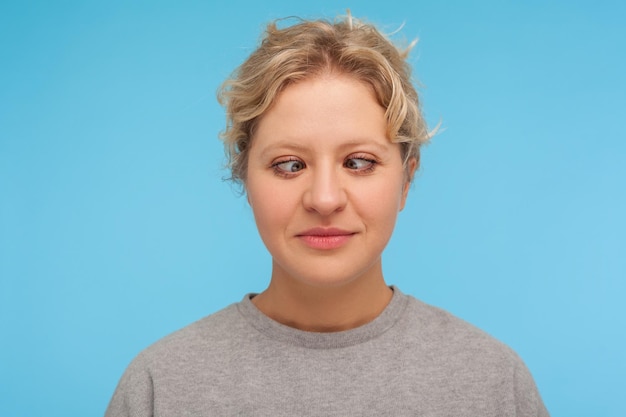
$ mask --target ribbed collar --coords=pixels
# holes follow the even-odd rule
[[[379,336],[391,328],[404,313],[409,298],[396,287],[392,285],[393,295],[389,303],[380,315],[370,322],[356,328],[344,331],[327,333],[303,331],[282,324],[270,318],[261,312],[250,300],[255,294],[247,294],[237,306],[239,312],[250,325],[271,339],[297,346],[312,349],[332,349],[346,347],[363,343]]]

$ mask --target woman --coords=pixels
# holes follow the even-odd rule
[[[392,233],[398,212],[403,208],[419,159],[419,148],[429,137],[419,109],[417,95],[411,83],[406,56],[370,25],[348,18],[343,22],[304,21],[283,29],[269,25],[262,43],[223,87],[220,98],[227,108],[228,124],[223,136],[228,151],[232,178],[243,185],[261,236],[272,257],[272,275],[268,288],[170,335],[141,353],[124,373],[107,411],[107,416],[193,416],[200,415],[321,416],[406,415],[451,416],[548,416],[529,372],[514,352],[479,330],[445,312],[425,304],[385,284],[380,257]]]

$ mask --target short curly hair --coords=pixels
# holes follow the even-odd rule
[[[407,162],[413,158],[419,162],[420,146],[429,140],[430,135],[421,112],[417,93],[411,82],[411,69],[407,61],[408,53],[415,43],[410,44],[407,49],[399,49],[372,25],[353,18],[348,14],[345,18],[332,22],[325,20],[299,20],[296,24],[280,29],[275,22],[268,24],[258,48],[233,72],[232,76],[223,83],[218,92],[218,100],[226,109],[226,127],[220,136],[224,143],[231,180],[245,186],[247,174],[248,153],[255,129],[263,115],[272,105],[281,91],[293,83],[332,71],[348,75],[371,86],[377,101],[385,110],[388,139],[401,144],[401,153],[408,174]]]

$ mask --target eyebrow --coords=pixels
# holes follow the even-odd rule
[[[346,142],[338,147],[341,150],[347,148],[349,148],[361,146],[365,146],[372,147],[376,148],[379,153],[385,153],[389,151],[388,147],[383,145],[378,142],[369,139],[365,139],[361,140],[356,139]],[[394,142],[387,141],[392,144]]]
[[[307,148],[296,143],[288,141],[280,142],[266,146],[261,150],[260,154],[263,158],[268,153],[276,149],[285,150],[291,150],[301,152],[305,151]]]

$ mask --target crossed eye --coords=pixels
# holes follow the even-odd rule
[[[362,158],[349,158],[344,162],[344,166],[347,168],[355,170],[361,170],[366,169],[370,167],[374,164],[374,161],[368,159]]]
[[[287,161],[281,162],[275,165],[275,166],[283,171],[288,172],[297,172],[305,168],[305,164],[301,161],[297,160],[291,160]]]

